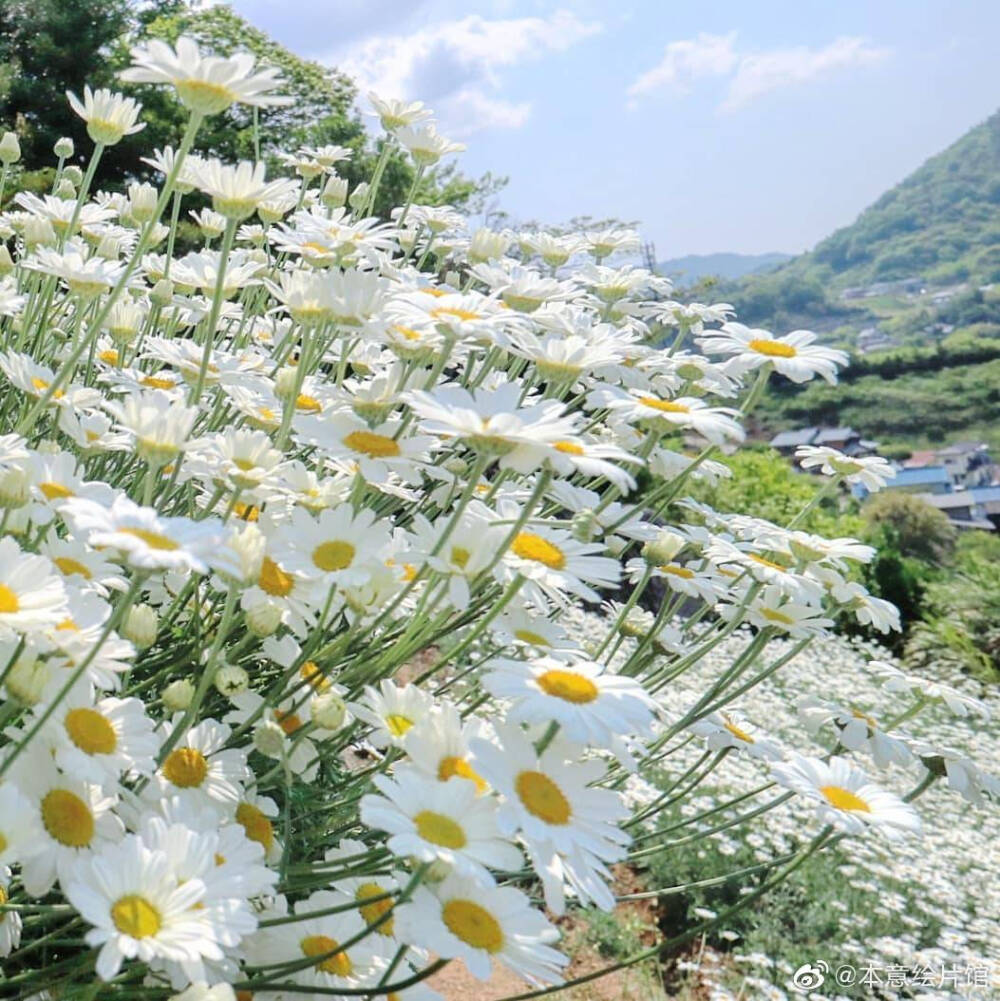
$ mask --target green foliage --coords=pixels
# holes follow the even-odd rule
[[[111,54],[124,33],[140,31],[147,19],[177,6],[173,0],[137,3],[126,0],[4,0],[0,5],[0,122],[18,133],[25,170],[32,171],[54,161],[52,146],[59,137],[68,136],[74,140],[79,155],[92,148],[83,121],[73,113],[65,98],[67,89],[82,94],[85,83],[94,88],[116,86],[114,73],[118,67]],[[103,178],[115,176],[134,164],[143,142],[135,137],[107,151],[98,178],[97,188]]]
[[[862,507],[862,515],[873,535],[886,535],[902,556],[921,560],[932,565],[940,565],[949,561],[956,543],[957,531],[944,513],[916,495],[897,491],[885,491],[874,496]]]
[[[1000,537],[982,532],[970,532],[962,536],[956,549],[953,573],[932,582],[927,586],[925,597],[925,620],[915,627],[906,647],[906,659],[915,666],[922,667],[944,664],[958,668],[984,681],[1000,682],[1000,574],[996,571],[1000,558]]]
[[[702,483],[693,485],[691,492],[695,498],[708,503],[720,510],[729,510],[766,519],[780,525],[787,525],[808,505],[813,502],[823,485],[823,480],[794,470],[789,462],[771,448],[744,448],[722,460],[732,471],[732,477],[721,480],[714,488]],[[811,509],[799,527],[803,530],[832,537],[856,534],[862,527],[857,515],[848,510],[842,511],[838,499],[828,498]]]
[[[72,112],[64,96],[67,89],[81,94],[85,83],[127,91],[142,101],[145,129],[106,150],[95,176],[94,189],[120,187],[122,178],[149,177],[152,171],[139,158],[156,148],[176,144],[189,115],[168,87],[121,84],[115,74],[129,63],[129,48],[144,38],[159,38],[172,43],[183,33],[192,37],[205,49],[228,55],[240,49],[251,52],[261,64],[276,67],[286,83],[281,90],[295,100],[287,107],[252,109],[238,105],[206,119],[198,133],[196,150],[228,160],[274,158],[279,148],[290,151],[299,145],[342,145],[351,150],[352,156],[339,167],[352,186],[371,177],[379,150],[370,140],[353,106],[357,91],[351,79],[341,72],[295,55],[223,4],[197,10],[182,0],[0,0],[0,123],[19,132],[25,169],[7,189],[11,195],[17,190],[47,190],[54,141],[64,134],[73,138],[81,163],[92,147],[83,122]],[[465,206],[476,212],[506,181],[489,173],[478,181],[466,178],[452,164],[427,171],[415,196],[420,202]],[[387,215],[390,207],[404,202],[415,173],[407,156],[397,149],[389,160],[380,186],[376,212]]]
[[[940,442],[957,437],[980,437],[987,441],[1000,442],[996,418],[1000,402],[1000,358],[978,363],[961,364],[922,371],[906,371],[894,376],[870,374],[848,379],[834,386],[815,381],[799,389],[776,381],[774,391],[762,400],[759,409],[762,424],[773,431],[793,427],[819,425],[851,425],[861,430],[866,437],[903,442],[913,449],[923,442]]]

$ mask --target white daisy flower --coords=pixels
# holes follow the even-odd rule
[[[129,835],[119,844],[109,846],[79,864],[64,887],[67,898],[93,928],[86,935],[87,944],[100,948],[95,969],[101,980],[110,981],[128,958],[146,962],[160,960],[178,964],[190,979],[204,979],[203,961],[223,958],[211,909],[197,907],[206,893],[204,884],[198,877],[180,881],[165,852],[152,850],[137,835]]]
[[[431,696],[417,686],[410,684],[399,686],[387,679],[380,682],[379,687],[366,686],[362,701],[349,703],[349,708],[359,720],[368,724],[373,728],[366,738],[376,747],[402,746],[408,733],[413,726],[425,718],[434,704]]]
[[[816,802],[819,819],[824,823],[829,823],[850,834],[860,834],[868,827],[875,827],[892,840],[920,830],[920,819],[913,807],[891,793],[870,782],[866,774],[842,758],[835,757],[828,763],[816,758],[793,755],[788,761],[771,765],[772,774],[779,783]]]
[[[831,384],[836,384],[838,368],[847,364],[848,357],[845,352],[815,345],[816,334],[805,330],[797,330],[777,339],[767,330],[749,328],[740,323],[730,321],[723,324],[719,331],[710,331],[698,339],[699,345],[708,353],[720,353],[733,356],[733,368],[739,372],[747,372],[768,364],[773,365],[774,369],[794,382],[802,383],[818,374]]]
[[[539,985],[561,983],[561,970],[568,962],[568,958],[550,946],[560,935],[541,912],[533,909],[525,895],[513,887],[485,887],[476,881],[452,874],[431,890],[423,886],[418,887],[411,901],[398,908],[396,920],[401,938],[427,948],[441,958],[460,958],[476,979],[484,981],[492,976],[493,961],[497,961],[531,983]]]
[[[389,833],[387,847],[400,857],[414,857],[423,862],[440,861],[458,873],[469,876],[485,884],[493,883],[489,870],[514,871],[521,865],[521,853],[500,835],[496,823],[496,805],[490,798],[478,796],[474,782],[432,782],[415,770],[397,768],[394,778],[376,774],[372,781],[383,795],[367,794],[361,798],[360,813],[362,823]]]
[[[653,711],[656,705],[639,682],[632,678],[612,673],[603,665],[589,660],[540,657],[525,661],[500,658],[488,662],[481,684],[491,695],[512,701],[506,717],[512,723],[557,723],[567,739],[583,745],[617,748],[623,737],[640,738],[652,736]]]
[[[196,521],[186,517],[163,517],[153,508],[139,506],[124,495],[119,495],[109,507],[81,498],[68,498],[61,512],[74,534],[94,547],[109,547],[117,550],[128,564],[138,569],[154,571],[177,570],[204,574],[211,568],[227,571],[234,576],[239,575],[239,563],[225,545],[225,531],[220,521],[210,518]]]

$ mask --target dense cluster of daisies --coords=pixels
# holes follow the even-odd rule
[[[191,116],[179,146],[150,154],[163,184],[131,183],[126,195],[89,191],[102,150],[142,127],[138,102],[103,89],[69,97],[96,147],[81,172],[68,139],[57,143],[58,170],[51,195],[17,194],[0,217],[0,430],[0,953],[3,996],[209,999],[436,998],[424,980],[453,959],[484,979],[498,961],[535,985],[557,984],[568,961],[551,918],[574,902],[612,909],[611,866],[650,849],[634,846],[669,794],[636,807],[628,792],[649,762],[669,770],[677,747],[753,748],[789,792],[815,802],[823,826],[803,839],[802,853],[870,827],[895,838],[919,829],[912,794],[949,766],[933,747],[912,749],[916,788],[901,799],[836,753],[785,754],[747,732],[725,707],[789,659],[766,654],[774,637],[800,651],[845,614],[877,630],[898,629],[898,612],[859,585],[852,567],[873,557],[870,547],[777,525],[683,500],[686,481],[726,475],[714,454],[735,446],[770,373],[833,380],[844,357],[801,330],[780,338],[733,322],[730,306],[677,303],[666,281],[640,268],[607,264],[637,249],[636,234],[619,228],[578,234],[473,232],[454,209],[412,203],[423,172],[461,147],[440,136],[422,105],[371,98],[386,135],[371,181],[350,190],[335,168],[349,153],[340,147],[304,148],[282,158],[290,176],[268,179],[263,163],[227,164],[190,153],[202,120],[234,104],[279,105],[280,79],[247,56],[209,57],[185,39],[136,47],[125,81],[171,85]],[[827,706],[809,719],[841,730],[844,749],[899,760],[901,739],[866,717]],[[754,637],[681,713],[666,702],[674,683],[739,629]],[[802,457],[829,485],[884,486],[888,463],[812,448]],[[371,213],[392,150],[413,157],[411,197],[386,222]],[[605,600],[602,637],[592,641],[571,623],[582,605]],[[184,201],[205,239],[202,249],[174,254]],[[15,135],[0,141],[1,189],[19,155]],[[978,772],[966,794],[997,795]]]

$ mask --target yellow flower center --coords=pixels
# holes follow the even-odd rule
[[[401,714],[390,714],[385,717],[385,724],[391,735],[397,738],[402,738],[413,725],[413,720]]]
[[[353,451],[362,453],[372,458],[382,458],[399,456],[401,451],[397,442],[391,437],[368,431],[356,430],[346,435],[343,440],[344,444]]]
[[[319,400],[311,396],[304,394],[300,394],[296,399],[295,405],[297,410],[309,413],[317,413],[322,410],[322,406]]]
[[[368,904],[363,904],[358,908],[362,917],[368,925],[374,924],[387,913],[392,910],[394,902],[392,898],[384,895],[390,891],[373,882],[368,882],[358,887],[355,896],[356,902],[381,897]],[[389,918],[380,924],[376,930],[381,934],[388,936],[393,935],[394,918]]]
[[[851,791],[838,786],[821,786],[819,790],[831,805],[836,809],[840,810],[871,813],[871,808],[866,801]]]
[[[516,777],[515,788],[522,803],[529,813],[553,825],[564,825],[569,822],[572,812],[569,801],[553,780],[543,773],[536,771],[522,771]]]
[[[204,755],[198,750],[188,747],[183,747],[171,751],[163,765],[163,775],[173,784],[181,788],[188,788],[199,787],[204,781],[208,772],[208,763]]]
[[[685,414],[690,412],[690,408],[686,405],[670,401],[666,401],[652,397],[644,396],[640,398],[640,402],[646,406],[664,413],[678,413]]]
[[[162,927],[162,921],[158,910],[141,895],[130,894],[120,898],[111,906],[111,914],[114,925],[121,933],[136,939],[146,938],[156,935]]]
[[[32,386],[36,391],[40,395],[47,391],[50,385],[50,383],[37,377],[32,377],[30,381]],[[53,394],[51,398],[60,399],[66,394],[61,390],[57,389]]]
[[[553,446],[558,452],[578,456],[585,455],[583,447],[576,443],[569,441],[556,441]]]
[[[100,352],[98,356],[100,359],[108,364],[114,365],[118,365],[118,352],[113,349],[109,349]]]
[[[140,380],[141,384],[149,388],[169,390],[175,386],[175,382],[167,378],[160,378],[153,376],[147,376]]]
[[[437,772],[438,781],[446,781],[453,777],[458,777],[473,781],[479,795],[487,791],[488,785],[482,777],[470,767],[466,759],[456,756],[445,756],[440,760]]]
[[[769,357],[792,358],[797,356],[797,350],[794,346],[778,341],[767,339],[754,339],[749,342],[748,346],[751,350]]]
[[[264,556],[258,580],[258,585],[264,592],[273,597],[284,597],[292,592],[294,585],[294,579],[291,575],[286,573],[271,558]]]
[[[460,320],[467,321],[475,320],[481,318],[481,314],[477,312],[456,307],[438,307],[430,310],[430,315],[436,319],[447,316],[454,317]]]
[[[262,845],[269,852],[274,843],[274,836],[272,823],[259,808],[249,803],[241,802],[237,808],[235,815],[235,819],[243,828],[247,838]]]
[[[313,935],[303,938],[300,942],[300,948],[304,955],[311,958],[319,956],[324,958],[315,963],[315,969],[338,977],[349,977],[353,970],[353,965],[347,954],[339,950],[339,942],[325,935]]]
[[[471,900],[461,899],[451,899],[445,903],[442,909],[442,919],[449,930],[460,940],[473,948],[482,949],[492,954],[499,952],[503,948],[504,937],[501,925],[487,910]]]
[[[420,837],[433,844],[450,849],[461,849],[466,845],[467,839],[464,831],[460,825],[450,817],[433,811],[425,810],[418,813],[413,819]]]
[[[0,583],[0,613],[11,614],[19,612],[20,606],[17,594],[9,587]]]
[[[856,708],[852,708],[851,712],[853,717],[864,721],[873,729],[877,729],[878,724],[874,717]]]
[[[74,491],[58,483],[50,482],[39,483],[39,488],[45,497],[49,500],[62,499],[75,496]]]
[[[551,645],[547,639],[538,633],[527,629],[519,629],[514,631],[514,636],[523,642],[537,646],[543,647],[547,647]]]
[[[69,847],[84,847],[89,845],[94,835],[95,823],[89,806],[77,795],[67,790],[56,788],[47,793],[41,801],[41,818],[46,831],[56,842]]]
[[[723,713],[724,726],[726,730],[730,732],[733,736],[742,741],[751,744],[755,743],[755,739],[748,733],[733,722],[729,716]]]
[[[65,576],[79,575],[88,580],[92,578],[92,574],[88,568],[80,562],[69,557],[56,557],[52,561]]]
[[[206,114],[214,114],[222,111],[229,107],[237,97],[229,87],[223,84],[196,78],[186,78],[173,81],[178,96],[185,105]]]
[[[758,564],[765,567],[783,572],[787,570],[787,567],[758,555],[750,553],[752,554],[747,554],[749,559]]]
[[[450,562],[460,568],[465,568],[471,556],[470,551],[466,548],[458,546],[452,546],[450,554]]]
[[[296,713],[292,712],[286,713],[276,709],[275,712],[275,719],[280,727],[286,735],[292,735],[303,725],[301,719]]]
[[[695,577],[695,573],[686,567],[676,564],[665,564],[657,567],[663,573],[685,579],[691,579]]]
[[[514,539],[511,549],[520,558],[540,563],[554,570],[562,570],[566,564],[566,556],[559,547],[543,537],[531,532],[522,532]]]
[[[356,551],[353,545],[345,541],[339,540],[335,540],[322,543],[313,550],[312,559],[315,566],[326,572],[333,572],[343,570],[351,565]]]
[[[70,710],[66,715],[64,723],[66,731],[71,740],[80,750],[90,755],[112,753],[117,747],[117,735],[111,723],[99,712],[93,709],[80,707]]]
[[[777,610],[764,607],[760,610],[762,615],[770,621],[784,625],[793,625],[795,620],[790,616]]]
[[[180,548],[179,544],[164,535],[160,533],[138,528],[123,528],[119,530],[122,534],[127,534],[139,539],[152,549],[163,551],[174,551]]]
[[[332,682],[326,678],[321,667],[315,661],[306,661],[301,666],[299,672],[301,678],[308,681],[311,686],[317,691],[321,691],[325,690],[331,686]]]
[[[600,695],[597,687],[589,678],[574,672],[561,669],[550,669],[537,677],[536,682],[541,690],[547,694],[574,704],[585,704],[593,701]]]

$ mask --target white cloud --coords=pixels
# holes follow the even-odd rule
[[[689,92],[692,81],[707,76],[728,75],[734,69],[738,58],[735,51],[736,31],[725,35],[716,35],[700,33],[697,38],[672,42],[667,45],[660,63],[636,79],[628,89],[628,94],[634,104],[639,98],[664,89],[670,89],[682,93]]]
[[[371,89],[383,96],[423,100],[436,111],[443,124],[452,134],[462,135],[488,127],[514,128],[524,124],[531,112],[530,102],[513,103],[500,96],[504,69],[563,50],[602,30],[600,23],[582,21],[569,11],[560,10],[547,17],[530,17],[490,20],[474,14],[459,20],[433,24],[406,35],[384,35],[371,38],[325,57],[359,81],[362,92]]]
[[[641,99],[659,92],[689,93],[694,81],[708,77],[728,78],[728,88],[718,110],[732,113],[771,91],[803,84],[839,70],[876,64],[889,56],[889,49],[876,47],[865,38],[842,36],[822,48],[813,49],[803,46],[742,53],[736,43],[736,32],[725,35],[698,34],[697,38],[671,42],[666,46],[661,61],[636,79],[627,90],[629,107],[635,107]]]
[[[874,47],[867,40],[857,37],[840,37],[821,49],[798,47],[748,55],[741,59],[721,110],[734,111],[763,95],[777,89],[801,84],[840,69],[873,65],[885,59],[889,54],[887,49]]]

